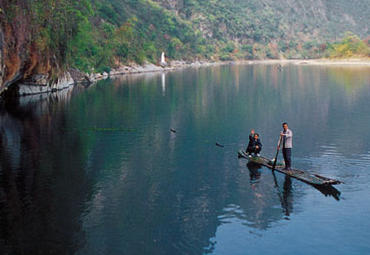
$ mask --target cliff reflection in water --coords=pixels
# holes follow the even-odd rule
[[[78,134],[62,132],[66,125],[65,114],[63,110],[71,95],[71,90],[65,90],[56,94],[25,97],[1,106],[0,115],[0,244],[1,254],[39,254],[43,251],[48,251],[48,254],[73,254],[83,243],[84,237],[80,220],[84,201],[88,200],[91,192],[91,184],[85,177],[85,167],[80,159],[86,156],[81,149],[83,144]]]

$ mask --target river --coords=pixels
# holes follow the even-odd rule
[[[38,95],[20,98],[0,105],[0,254],[90,254],[220,254],[370,254],[370,71],[369,67],[288,65],[229,65],[184,69],[171,72],[124,76],[99,82],[87,88],[79,86],[50,95]],[[260,134],[263,146],[262,154],[273,158],[282,122],[287,121],[294,134],[293,167],[340,179],[344,183],[329,189],[321,190],[278,173],[274,176],[268,168],[247,165],[245,160],[237,158],[237,151],[247,145],[249,129],[253,128]],[[216,142],[225,146],[215,146]]]

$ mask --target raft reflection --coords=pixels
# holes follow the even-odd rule
[[[293,209],[293,202],[291,188],[292,190],[292,182],[290,177],[289,176],[285,176],[285,178],[283,186],[283,191],[281,191],[275,174],[275,171],[271,171],[272,174],[274,182],[274,186],[280,202],[283,212],[284,216],[289,216]],[[250,171],[251,181],[254,180],[258,179],[261,177],[261,173],[257,170],[262,168],[262,167],[254,163],[250,162],[248,164],[247,162],[247,167]]]

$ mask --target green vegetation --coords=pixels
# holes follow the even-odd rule
[[[334,43],[329,46],[328,52],[328,56],[332,58],[345,58],[362,57],[366,57],[370,58],[370,48],[368,42],[363,41],[358,37],[355,35],[351,33],[347,33],[346,37],[340,42]]]
[[[193,60],[198,59],[226,60],[243,59],[284,58],[304,58],[369,56],[369,45],[353,34],[346,35],[342,42],[332,43],[343,36],[343,31],[351,31],[362,37],[368,36],[368,25],[370,21],[368,13],[369,7],[364,0],[349,3],[345,0],[329,0],[319,5],[313,0],[290,3],[286,1],[267,0],[263,1],[255,0],[206,0],[202,1],[192,0],[82,0],[78,1],[68,0],[18,0],[14,1],[0,1],[1,27],[10,24],[21,32],[30,36],[26,41],[37,49],[39,55],[44,57],[46,62],[50,59],[57,59],[58,66],[73,67],[88,72],[96,71],[100,72],[107,71],[121,64],[132,63],[157,62],[162,51],[171,59]],[[17,27],[18,23],[25,24],[29,27],[23,30]]]
[[[196,56],[202,45],[202,41],[200,35],[194,32],[189,24],[181,20],[172,13],[150,1],[123,1],[125,0],[108,1],[102,0],[93,2],[94,12],[86,19],[91,21],[80,24],[80,29],[78,34],[72,42],[70,50],[72,58],[72,62],[74,66],[85,71],[90,71],[90,68],[95,68],[99,71],[107,70],[111,67],[119,63],[124,63],[135,62],[141,64],[145,61],[156,62],[159,57],[161,51],[165,51],[171,59]]]

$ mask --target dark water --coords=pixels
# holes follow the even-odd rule
[[[183,70],[165,74],[139,75],[101,82],[87,89],[79,87],[50,96],[37,96],[24,98],[20,101],[1,105],[0,117],[0,254],[267,254],[370,254],[370,69],[358,67],[330,67],[284,66],[281,72],[275,65],[263,66],[232,65],[228,66]],[[333,190],[320,190],[299,181],[288,179],[277,172],[275,178],[269,169],[245,165],[245,160],[237,160],[236,151],[246,145],[249,129],[254,128],[261,134],[264,155],[273,157],[282,121],[288,121],[294,135],[293,166],[344,181]],[[215,146],[216,142],[223,144],[223,148]]]

